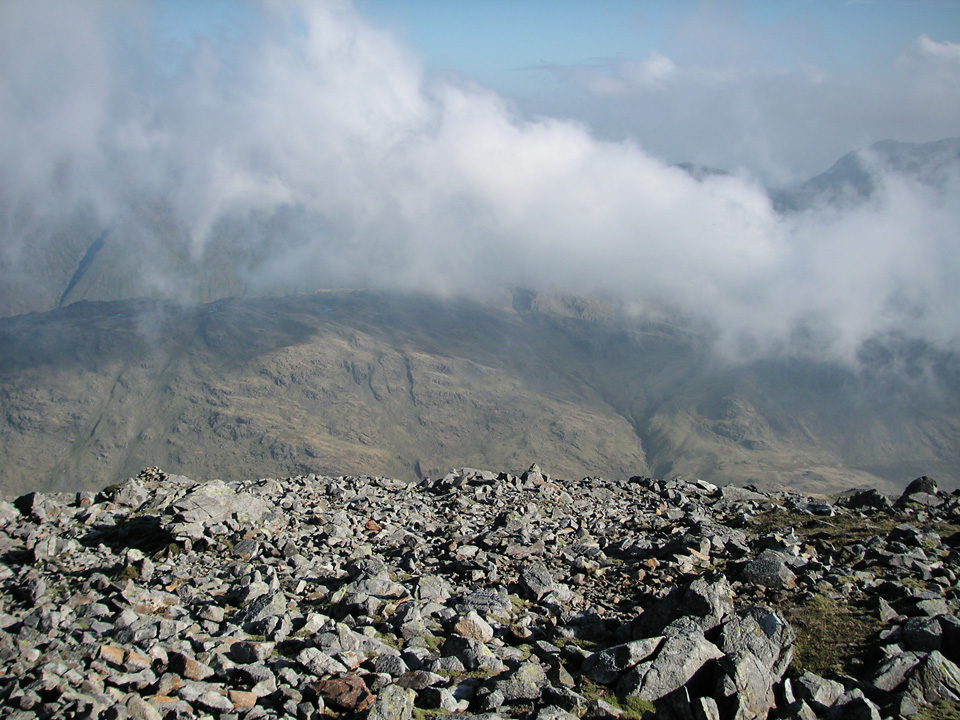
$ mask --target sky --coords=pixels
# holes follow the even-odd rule
[[[886,138],[922,143],[959,134],[960,97],[950,84],[956,77],[942,71],[960,51],[960,0],[764,0],[712,2],[688,0],[356,0],[356,12],[414,53],[425,75],[482,86],[499,94],[520,116],[562,118],[585,123],[597,139],[632,140],[657,157],[671,163],[690,162],[748,171],[770,185],[787,185],[824,171],[842,154]],[[244,0],[170,0],[153,4],[155,33],[186,53],[205,41],[225,47],[259,30],[263,9]]]
[[[523,115],[572,118],[587,123],[596,136],[607,139],[633,139],[651,153],[670,162],[690,161],[730,168],[745,167],[768,182],[784,184],[822,172],[842,154],[886,138],[922,142],[957,135],[958,99],[948,86],[931,87],[919,106],[913,83],[938,70],[924,64],[932,55],[956,53],[960,37],[960,3],[940,0],[899,1],[789,0],[698,2],[687,0],[519,0],[412,0],[405,2],[362,0],[357,9],[416,49],[427,72],[458,76],[491,88],[510,100]],[[936,103],[936,90],[946,90]]]
[[[822,172],[843,154],[882,139],[922,142],[960,136],[960,3],[948,0],[707,2],[599,0],[324,0],[85,1],[3,0],[0,14],[0,281],[27,284],[32,260],[51,251],[53,235],[80,219],[113,230],[106,243],[129,249],[145,291],[187,297],[177,273],[159,260],[172,254],[200,266],[227,245],[241,275],[255,287],[362,285],[456,295],[501,285],[615,295],[635,307],[667,303],[710,324],[729,352],[782,352],[813,336],[818,352],[849,359],[872,336],[901,332],[953,349],[959,345],[960,188],[955,167],[934,187],[893,172],[866,154],[879,189],[870,202],[782,216],[772,206],[765,188],[789,185]],[[732,172],[698,181],[670,164],[689,160]]]

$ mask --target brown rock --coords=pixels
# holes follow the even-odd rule
[[[365,524],[364,529],[366,533],[371,534],[376,534],[382,531],[382,526],[374,520],[372,519]]]
[[[177,675],[173,673],[166,673],[159,678],[157,690],[157,694],[161,696],[166,696],[172,694],[182,686],[182,679]]]
[[[230,690],[228,696],[235,709],[244,709],[253,707],[257,701],[257,695],[252,692],[236,690]]]
[[[128,672],[136,672],[142,670],[151,668],[152,662],[150,657],[133,649],[127,651],[124,666]]]
[[[204,680],[214,674],[214,670],[208,666],[181,652],[175,652],[170,654],[169,658],[170,662],[170,669],[181,676],[191,680],[200,681]]]
[[[362,678],[355,674],[348,674],[322,681],[315,686],[318,694],[322,696],[327,703],[342,710],[352,712],[359,712],[368,708],[373,702],[373,697]]]
[[[211,710],[220,711],[228,711],[234,709],[234,705],[228,697],[216,691],[209,691],[204,693],[198,698],[197,703],[203,707]]]
[[[123,647],[115,645],[101,645],[99,651],[99,657],[114,666],[121,667],[124,665],[125,651]]]
[[[491,626],[474,610],[470,610],[468,613],[460,617],[453,628],[454,632],[461,636],[474,639],[484,643],[490,642],[494,636],[494,632]]]
[[[162,720],[162,716],[158,709],[143,699],[138,695],[132,694],[126,702],[126,709],[131,718],[138,720]]]

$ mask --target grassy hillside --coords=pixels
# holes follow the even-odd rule
[[[696,334],[661,316],[631,317],[600,301],[521,293],[483,304],[349,290],[279,298],[231,299],[190,307],[147,301],[80,302],[47,314],[27,314],[0,321],[0,441],[2,492],[99,487],[153,463],[190,476],[233,478],[307,472],[381,474],[411,479],[461,466],[524,468],[535,460],[560,477],[682,474],[723,482],[793,485],[823,492],[865,483],[890,488],[924,472],[950,486],[960,457],[960,412],[945,397],[912,387],[893,392],[879,362],[873,374],[807,364],[769,363],[747,367],[716,367]],[[949,381],[949,358],[940,374]]]

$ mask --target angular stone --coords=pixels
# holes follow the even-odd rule
[[[815,709],[831,708],[843,696],[845,689],[841,683],[821,677],[807,670],[793,683],[797,697],[807,702]]]
[[[521,571],[520,579],[522,584],[527,591],[530,597],[537,601],[542,600],[545,596],[557,587],[552,576],[544,563],[540,562],[535,562],[524,567]]]
[[[323,680],[316,685],[316,690],[326,703],[341,710],[349,712],[361,712],[371,706],[374,698],[362,678],[355,674],[346,674],[339,677]]]
[[[727,704],[733,711],[731,716],[733,720],[754,720],[767,717],[769,711],[775,704],[773,685],[779,679],[770,672],[770,668],[755,655],[748,651],[741,651],[722,657],[721,664],[725,672],[719,683],[719,695],[728,699]]]
[[[960,701],[960,668],[935,649],[924,659],[908,682],[906,693],[928,703],[932,703],[942,700],[956,703]]]
[[[238,621],[241,626],[251,623],[255,623],[271,616],[281,615],[286,612],[287,602],[285,595],[281,590],[277,592],[268,592],[252,600],[241,612]]]
[[[182,652],[174,652],[169,654],[169,666],[171,671],[185,678],[196,681],[202,681],[214,675],[214,670],[207,665]]]
[[[162,716],[159,710],[138,695],[132,694],[126,702],[126,709],[130,717],[139,720],[162,720]]]
[[[334,675],[347,672],[347,667],[329,655],[316,648],[307,647],[297,655],[297,662],[301,665],[309,672],[315,676],[319,676],[331,674]]]
[[[146,502],[150,496],[149,492],[140,480],[131,478],[120,485],[113,493],[111,499],[116,504],[134,508],[138,508]]]
[[[691,706],[691,710],[694,720],[721,720],[721,714],[717,703],[715,699],[711,697],[701,697],[692,699]]]
[[[216,605],[205,605],[199,613],[199,618],[216,623],[220,623],[224,621],[225,615],[223,608]]]
[[[923,656],[919,653],[903,652],[888,658],[878,666],[871,676],[870,683],[879,690],[892,693],[901,688],[909,675],[919,664]]]
[[[917,527],[908,523],[903,523],[891,529],[886,538],[888,545],[895,543],[899,543],[911,548],[917,548],[922,546],[924,538],[924,533]]]
[[[28,605],[33,606],[37,605],[43,597],[47,594],[48,588],[45,578],[35,569],[31,568],[21,579],[14,591],[16,596]]]
[[[126,670],[130,672],[136,672],[152,668],[152,659],[148,656],[133,649],[130,649],[125,653],[123,665]]]
[[[683,595],[682,601],[684,608],[697,617],[705,632],[718,625],[734,611],[734,594],[727,577],[721,574],[715,575],[704,573],[696,578]]]
[[[498,711],[505,702],[505,698],[501,692],[488,686],[485,686],[478,689],[475,698],[475,702],[481,711]],[[491,717],[500,718],[498,714]]]
[[[442,578],[435,575],[428,575],[420,577],[417,581],[416,586],[415,597],[419,599],[438,602],[443,602],[450,598],[450,593],[446,582]]]
[[[409,688],[418,691],[444,682],[444,676],[431,672],[419,670],[404,673],[397,678],[396,684],[402,687]]]
[[[182,678],[174,673],[165,673],[158,679],[157,686],[157,694],[165,696],[168,696],[176,692],[182,685]]]
[[[267,503],[260,498],[249,493],[238,493],[220,480],[211,480],[194,487],[172,505],[177,514],[177,521],[185,524],[200,523],[211,525],[234,516],[243,523],[255,523],[261,520],[269,510]]]
[[[691,632],[685,634],[667,635],[656,656],[649,663],[641,663],[635,667],[636,673],[632,671],[623,676],[617,688],[617,695],[636,696],[642,700],[655,701],[683,686],[709,662],[723,656],[722,651],[715,645],[707,640],[701,633]]]
[[[233,690],[228,690],[228,698],[233,705],[233,709],[248,709],[254,707],[257,703],[258,699],[258,695],[251,691]]]
[[[225,693],[214,691],[207,691],[200,695],[196,702],[202,707],[209,710],[220,711],[229,711],[234,709],[234,704]]]
[[[880,510],[888,509],[891,505],[890,499],[875,489],[867,489],[855,493],[843,499],[840,504],[851,509],[859,509],[870,508]]]
[[[622,673],[649,657],[656,651],[663,639],[662,635],[651,638],[646,638],[611,647],[588,656],[581,665],[581,673],[590,680],[605,685],[615,682]]]
[[[122,646],[111,644],[104,644],[99,647],[98,656],[115,667],[122,667],[124,663],[126,652]]]
[[[548,706],[541,709],[536,716],[536,720],[578,720],[577,716],[570,713],[560,707],[552,706]]]
[[[768,499],[765,495],[748,489],[730,485],[720,488],[721,495],[724,500],[736,502],[740,503],[754,501],[764,501]]]
[[[450,635],[443,644],[443,654],[451,655],[459,659],[468,670],[486,670],[496,673],[502,672],[506,666],[486,645],[476,640],[455,635]]]
[[[938,487],[935,480],[927,476],[922,476],[915,479],[909,483],[895,504],[898,507],[903,507],[916,495],[923,495],[936,497],[938,493]]]
[[[509,617],[512,610],[512,603],[506,594],[490,588],[482,588],[467,595],[456,605],[457,612],[466,613],[473,609],[482,616]]]
[[[545,671],[539,664],[531,662],[524,662],[516,670],[506,674],[503,678],[494,682],[495,690],[501,693],[505,701],[532,700],[539,698],[543,688],[549,683]]]
[[[107,682],[113,686],[131,689],[141,690],[156,682],[156,675],[148,669],[133,673],[114,673],[106,677]]]
[[[467,702],[458,700],[450,689],[446,688],[429,687],[417,692],[417,702],[421,703],[421,706],[430,709],[437,709],[446,711],[448,713],[454,713],[466,708],[468,706]]]
[[[0,527],[4,526],[20,519],[22,514],[19,511],[13,504],[5,500],[0,500]]]
[[[901,617],[887,600],[881,596],[877,598],[879,617],[885,623],[895,621],[900,619]]]
[[[243,664],[251,664],[261,662],[270,656],[274,649],[276,643],[268,642],[239,641],[230,646],[229,656],[235,662]]]
[[[48,518],[51,504],[48,499],[44,494],[36,492],[30,492],[19,497],[14,500],[13,504],[21,514],[39,522],[45,522]]]
[[[376,657],[373,662],[375,672],[388,674],[394,678],[399,677],[410,670],[402,658],[397,655],[382,655]]]
[[[725,654],[732,655],[749,653],[757,658],[774,683],[780,679],[792,660],[795,633],[788,623],[773,609],[763,606],[753,606],[737,614],[722,626],[718,645]]]
[[[367,720],[411,720],[413,713],[414,701],[417,695],[413,690],[394,685],[388,685],[378,694],[367,716]]]
[[[786,557],[775,551],[767,549],[763,551],[759,556],[745,565],[743,569],[744,578],[748,581],[768,588],[781,589],[790,589],[796,586],[796,576],[787,563]]]
[[[942,646],[942,629],[936,617],[910,617],[902,626],[904,642],[909,650],[924,651],[940,650]]]
[[[453,631],[463,637],[472,638],[483,643],[488,643],[493,639],[494,635],[493,629],[476,611],[472,610],[460,617],[453,627]]]
[[[922,600],[916,603],[916,610],[922,614],[931,617],[937,617],[949,615],[951,611],[949,604],[941,597],[936,599],[928,599]]]

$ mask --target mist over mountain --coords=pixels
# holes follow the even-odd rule
[[[569,119],[521,115],[508,99],[460,78],[427,74],[415,53],[346,2],[252,5],[257,27],[221,44],[200,42],[176,56],[154,36],[144,8],[106,2],[44,14],[32,3],[4,4],[0,144],[0,313],[39,311],[82,299],[159,298],[205,302],[229,295],[266,295],[328,287],[361,287],[477,298],[503,287],[612,297],[638,308],[664,304],[713,327],[719,352],[744,359],[812,354],[854,363],[860,346],[873,337],[895,332],[948,349],[956,349],[959,207],[956,162],[942,164],[932,185],[925,177],[937,144],[902,148],[907,161],[891,160],[897,152],[873,148],[882,162],[850,160],[857,177],[841,169],[794,192],[805,212],[779,213],[762,183],[746,171],[693,173],[670,165],[634,140],[603,141],[584,124]],[[812,201],[819,188],[857,186],[870,177],[871,203],[847,206]],[[939,68],[930,78],[952,78],[955,46],[925,38],[916,51]]]
[[[950,138],[928,143],[908,143],[891,140],[880,141],[865,149],[848,153],[841,158],[827,171],[793,187],[771,191],[771,195],[778,212],[794,212],[828,206],[836,208],[849,207],[876,197],[883,192],[884,174],[919,184],[946,195],[952,191],[951,184],[957,182],[957,171],[960,166],[960,138]]]
[[[5,488],[96,486],[150,463],[197,477],[235,467],[237,477],[277,471],[374,472],[409,478],[464,464],[522,469],[536,459],[560,474],[694,474],[720,482],[796,483],[813,489],[902,481],[925,473],[955,483],[958,455],[957,354],[960,350],[960,140],[868,143],[806,182],[774,189],[748,169],[718,165],[709,154],[674,165],[635,139],[610,140],[580,119],[524,113],[519,103],[457,75],[426,72],[418,54],[347,1],[255,4],[244,6],[258,21],[238,34],[171,50],[155,33],[150,6],[97,1],[81,7],[10,1],[0,6],[0,377]],[[599,86],[631,102],[686,82],[722,89],[729,79],[690,71],[660,55]],[[960,71],[958,45],[923,35],[902,66],[923,73],[940,116],[949,117]]]

